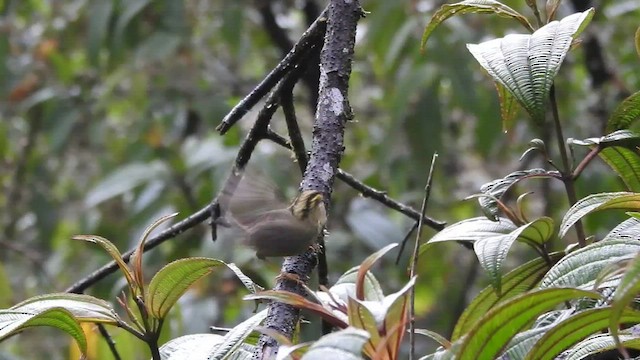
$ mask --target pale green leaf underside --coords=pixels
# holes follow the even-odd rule
[[[613,193],[601,193],[588,196],[575,203],[566,213],[560,226],[559,235],[560,238],[564,237],[570,228],[583,217],[593,212],[610,209],[614,209],[632,211],[637,211],[640,207],[640,194],[628,192],[615,192]]]
[[[500,83],[509,90],[537,124],[544,125],[547,98],[555,77],[570,47],[573,40],[590,20],[593,15],[594,10],[590,9],[584,12],[573,14],[559,21],[553,21],[539,29],[532,34],[512,34],[505,37],[478,44],[467,44],[468,49],[480,64],[492,77],[496,81]]]

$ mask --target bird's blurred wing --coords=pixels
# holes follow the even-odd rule
[[[230,216],[238,223],[242,226],[249,226],[253,224],[262,216],[266,213],[273,210],[286,208],[287,206],[280,196],[276,186],[272,183],[264,176],[262,176],[255,171],[244,171],[231,174],[224,186],[220,203],[222,211],[226,217]]]

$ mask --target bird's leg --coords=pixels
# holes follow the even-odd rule
[[[322,245],[316,242],[311,245],[310,244],[310,249],[312,249],[316,254],[324,251],[324,249]]]
[[[287,272],[282,272],[276,277],[276,281],[287,280],[295,282],[303,286],[306,286],[306,282],[307,281],[309,280],[309,276],[305,276],[306,280],[303,280],[298,274]]]

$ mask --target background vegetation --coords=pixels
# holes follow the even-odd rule
[[[110,259],[102,251],[70,239],[74,234],[98,234],[113,241],[122,250],[133,247],[146,227],[162,215],[178,212],[181,219],[210,202],[224,178],[240,142],[255,116],[253,112],[223,138],[214,129],[224,116],[288,51],[286,44],[270,33],[269,14],[293,43],[325,4],[319,1],[261,1],[191,0],[68,0],[1,0],[0,53],[0,200],[0,304],[3,308],[34,295],[63,290]],[[538,132],[524,120],[504,134],[494,85],[466,49],[465,43],[477,43],[515,31],[512,21],[474,15],[450,19],[432,35],[424,55],[418,50],[423,29],[439,1],[362,1],[368,16],[360,22],[350,92],[355,119],[347,125],[345,153],[340,167],[396,199],[419,208],[432,152],[439,153],[428,210],[428,215],[451,223],[480,214],[477,202],[460,200],[478,191],[482,184],[521,168],[544,166],[537,158],[518,160]],[[605,69],[595,73],[590,66],[598,54],[588,53],[588,42],[568,55],[555,83],[566,136],[581,139],[603,135],[607,117],[621,99],[640,88],[640,73],[633,38],[640,16],[640,5],[635,1],[599,1],[596,14],[584,37],[597,42]],[[327,253],[332,280],[376,250],[403,239],[413,222],[337,182],[331,209]],[[435,246],[419,265],[420,281],[416,283],[418,325],[448,335],[466,302],[488,283],[472,252],[453,244]],[[253,303],[240,301],[246,291],[230,272],[207,278],[181,299],[163,333],[168,338],[192,332],[206,332],[209,325],[233,326],[252,313]],[[258,262],[251,251],[235,244],[229,235],[212,244],[207,226],[201,225],[145,255],[145,265],[155,270],[172,260],[187,256],[207,256],[235,263],[257,282],[269,288],[279,268],[278,261]],[[72,343],[65,335],[37,330],[2,343],[0,354],[39,359],[44,353],[60,359],[69,357],[61,343]],[[290,154],[270,144],[261,144],[251,163],[291,196],[300,180]],[[568,208],[563,189],[553,183],[530,181],[525,188],[537,191],[525,205],[529,214],[559,217]],[[623,189],[621,182],[605,167],[593,166],[582,176],[577,195]],[[377,270],[385,290],[397,290],[406,282],[407,254],[396,267],[390,255]],[[313,93],[299,85],[296,101],[307,144],[311,135]],[[588,234],[603,234],[624,217],[608,213],[587,218]],[[114,275],[88,291],[101,298],[114,299],[125,283]],[[131,345],[131,352],[148,359],[145,348],[124,332],[114,334],[118,342]],[[506,267],[534,256],[522,247],[516,248]],[[578,10],[567,0],[559,10],[560,18]],[[529,15],[524,1],[503,2]],[[280,112],[273,121],[276,129],[286,129]],[[307,328],[304,337],[317,338],[319,329]],[[573,240],[552,244],[560,250]],[[424,240],[434,234],[425,230]]]

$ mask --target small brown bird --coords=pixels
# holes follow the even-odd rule
[[[320,192],[311,190],[302,191],[288,206],[279,200],[274,186],[246,174],[241,174],[237,185],[231,193],[227,193],[228,201],[221,201],[221,206],[226,218],[231,224],[235,224],[244,234],[244,243],[255,249],[257,258],[289,256],[300,254],[306,251],[314,242],[326,224],[327,217],[323,200],[323,196]]]

